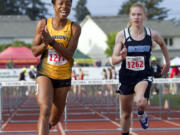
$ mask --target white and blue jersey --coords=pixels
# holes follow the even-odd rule
[[[152,48],[152,43],[151,32],[149,28],[145,27],[145,35],[144,39],[138,41],[133,39],[130,34],[129,28],[127,28],[124,30],[125,42],[124,46],[125,45],[127,49],[127,54],[126,59],[122,61],[122,65],[120,70],[119,73],[119,79],[120,83],[125,84],[129,84],[142,80],[151,76],[150,61],[151,52]]]

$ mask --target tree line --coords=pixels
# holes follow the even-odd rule
[[[163,20],[168,17],[168,14],[169,10],[165,8],[160,6],[160,4],[164,1],[162,0],[129,0],[125,2],[124,2],[120,8],[118,14],[118,15],[127,14],[128,16],[129,12],[129,8],[130,8],[132,4],[137,3],[141,3],[146,8],[147,12],[147,19],[154,19]],[[84,18],[87,15],[91,15],[90,11],[88,10],[86,6],[87,2],[87,0],[79,0],[75,8],[74,7],[75,13],[75,17],[78,22],[81,22]]]
[[[29,16],[32,20],[38,20],[44,18],[48,15],[50,15],[50,13],[48,11],[48,4],[41,0],[0,0],[0,15],[25,15]],[[147,18],[150,19],[157,19],[162,20],[166,18],[169,10],[163,7],[160,7],[160,3],[164,2],[162,1],[164,0],[129,0],[125,2],[122,5],[119,10],[118,15],[125,14],[129,14],[129,9],[132,4],[138,2],[144,5],[147,10]],[[78,0],[77,4],[76,5],[73,9],[75,12],[75,17],[77,22],[81,22],[85,17],[87,15],[92,15],[86,6],[87,4],[87,0]]]
[[[0,15],[25,15],[29,16],[32,20],[36,20],[44,18],[47,15],[49,15],[47,7],[47,4],[43,2],[40,0],[0,0]]]

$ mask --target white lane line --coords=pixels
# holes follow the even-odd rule
[[[3,123],[1,128],[4,129],[7,125],[17,113],[17,109],[16,112],[15,110],[9,118],[8,118],[4,124]]]
[[[106,116],[101,114],[101,113],[95,111],[98,115],[105,119],[109,119],[111,123],[119,127],[120,127],[120,124],[110,119]],[[129,132],[133,135],[139,135],[137,133],[131,131]]]
[[[111,120],[110,121],[110,122],[119,127],[120,127],[120,124],[110,119],[106,116],[101,114],[102,113],[96,112],[94,113],[96,113],[101,117],[105,119]]]
[[[176,126],[180,127],[180,124],[178,123],[166,120],[163,120],[163,122],[171,124],[175,126]]]
[[[161,121],[172,125],[180,127],[180,124],[178,123],[167,120],[162,120],[164,119],[160,120]],[[157,117],[154,115],[148,115],[155,118]]]
[[[2,124],[1,129],[4,129],[7,125],[13,118],[18,112],[18,109],[22,108],[20,107],[24,105],[27,100],[25,102],[19,105],[11,115],[5,122],[6,123]]]
[[[62,135],[66,135],[66,134],[62,126],[61,122],[58,122],[58,126],[60,130],[61,134]]]

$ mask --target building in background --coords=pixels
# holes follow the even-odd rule
[[[125,28],[126,27],[129,20],[129,17],[126,15],[122,15],[118,16],[99,16],[95,17],[87,16],[86,17],[81,23],[82,30],[81,35],[79,40],[78,49],[84,53],[95,59],[100,60],[101,60],[103,64],[108,60],[104,52],[105,51],[107,47],[107,42],[106,44],[107,38],[107,34],[113,32],[117,32]],[[171,59],[177,56],[180,56],[180,27],[174,25],[172,21],[166,20],[168,21],[151,20],[149,20],[145,22],[145,26],[147,26],[159,32],[163,37],[167,45],[170,55]],[[162,54],[159,47],[158,46],[153,49],[152,55],[157,57],[158,61],[160,58],[162,61]]]
[[[32,21],[28,16],[18,15],[10,15],[4,16],[6,15],[1,15],[0,18],[0,44],[6,43],[4,44],[11,43],[17,40],[22,41],[24,41],[26,43],[32,43],[34,36],[36,25],[37,21]]]
[[[110,59],[106,57],[106,56],[104,52],[106,50],[107,46],[107,34],[113,32],[117,32],[125,28],[126,27],[129,20],[129,17],[126,15],[122,15],[118,16],[86,16],[86,17],[81,23],[82,30],[81,35],[79,40],[78,49],[83,53],[93,59],[97,61],[101,61],[103,66]],[[32,43],[35,31],[35,29],[37,21],[33,21],[27,16],[14,15],[8,16],[0,16],[0,44],[5,43],[11,43],[17,40],[26,42],[27,43]],[[167,21],[152,20],[148,20],[144,25],[148,26],[153,29],[158,31],[163,37],[167,45],[170,56],[170,58],[173,58],[177,56],[180,56],[180,26],[178,26],[174,25],[172,21],[166,20]],[[153,49],[152,54],[154,56],[157,58],[157,61],[162,61],[162,54],[159,47],[158,46]]]

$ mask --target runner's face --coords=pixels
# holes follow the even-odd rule
[[[55,12],[56,16],[58,16],[63,19],[64,19],[70,14],[72,2],[71,0],[56,0],[55,4],[53,5]]]
[[[142,24],[146,17],[145,16],[144,10],[142,8],[138,7],[132,7],[130,11],[129,17],[130,15],[130,20],[132,23],[132,25],[138,26],[142,25]]]

